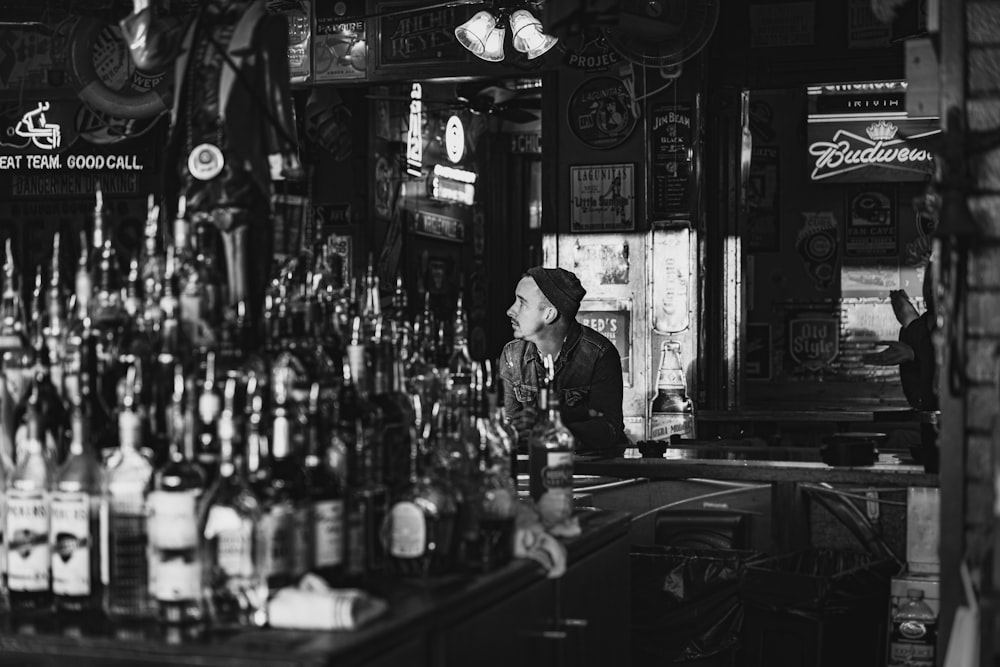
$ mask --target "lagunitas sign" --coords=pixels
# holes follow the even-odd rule
[[[795,371],[812,373],[832,371],[832,364],[839,354],[839,320],[827,317],[798,317],[789,320],[788,346],[789,354],[796,365]]]
[[[849,120],[839,117],[829,120],[810,119],[808,126],[808,148],[811,180],[826,182],[918,181],[929,180],[934,168],[933,153],[914,141],[941,132],[936,119],[908,119],[904,118]]]

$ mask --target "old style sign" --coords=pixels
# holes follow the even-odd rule
[[[789,354],[796,365],[795,372],[821,372],[827,370],[832,371],[832,364],[839,355],[839,320],[828,317],[799,317],[789,320],[788,347]]]

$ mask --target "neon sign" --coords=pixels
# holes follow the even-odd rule
[[[422,130],[423,119],[422,98],[422,87],[420,83],[413,83],[411,88],[406,153],[407,174],[418,178],[422,172],[423,143]]]
[[[891,171],[891,180],[925,180],[933,170],[933,154],[925,148],[908,145],[909,141],[937,134],[940,130],[929,122],[936,119],[901,119],[896,123],[882,119],[874,121],[809,123],[810,144],[807,150],[814,160],[810,178],[814,181],[830,180],[843,181],[872,180],[871,168]],[[900,135],[900,127],[903,123],[910,127],[918,126],[919,131],[908,135]],[[828,133],[831,125],[836,128],[831,137]]]
[[[428,196],[433,199],[437,200],[462,204],[469,206],[474,205],[475,195],[475,186],[471,183],[459,181],[444,177],[436,176],[431,176],[428,180]]]
[[[456,163],[460,161],[464,155],[465,151],[465,140],[464,127],[460,118],[455,115],[451,115],[447,121],[445,133],[445,145],[447,157],[452,163]]]

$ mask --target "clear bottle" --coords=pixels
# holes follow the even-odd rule
[[[197,459],[204,470],[208,472],[210,483],[214,472],[219,468],[219,447],[217,422],[222,409],[222,401],[217,383],[216,353],[209,350],[205,355],[205,371],[200,393],[198,394],[196,427],[197,441]]]
[[[6,491],[6,533],[8,537],[7,578],[11,607],[14,611],[50,609],[52,602],[50,579],[51,556],[50,541],[50,493],[55,474],[52,460],[46,455],[42,439],[44,431],[38,404],[38,389],[32,389],[28,403],[26,437],[23,454],[10,478]]]
[[[270,589],[274,591],[295,581],[306,569],[308,552],[305,514],[307,510],[305,472],[292,455],[293,407],[290,402],[291,389],[285,376],[279,375],[274,382],[268,484],[266,494],[262,499],[263,507],[259,533],[262,543],[263,559],[261,569]]]
[[[423,576],[448,573],[455,568],[455,533],[458,510],[456,497],[448,483],[431,469],[424,469],[423,439],[415,435],[410,442],[410,467],[408,484],[397,493],[387,518],[384,534],[387,553],[395,571],[408,576]]]
[[[219,475],[208,497],[202,538],[209,616],[213,626],[221,629],[245,626],[262,626],[266,624],[267,583],[260,567],[263,557],[262,548],[256,528],[261,518],[260,503],[235,460],[233,435],[224,425],[220,436],[220,452]],[[224,391],[224,402],[230,406],[236,390],[236,380],[227,378]],[[229,419],[229,415],[219,418],[223,424]]]
[[[937,640],[937,616],[924,599],[923,591],[919,589],[908,589],[906,600],[902,600],[892,614],[889,648],[889,658],[887,667],[933,667],[935,663],[935,651]]]
[[[474,365],[468,347],[468,330],[467,319],[463,304],[463,298],[460,290],[458,297],[454,316],[452,352],[449,357],[448,366],[450,390],[456,394],[456,401],[461,405],[470,405],[472,376],[474,372]]]
[[[86,612],[100,610],[103,604],[104,586],[108,583],[107,542],[108,507],[105,495],[103,472],[90,441],[88,407],[85,403],[74,408],[72,416],[72,435],[68,457],[57,473],[51,501],[52,565],[52,587],[56,609],[72,612]]]
[[[539,404],[544,410],[529,436],[529,492],[538,509],[544,524],[551,525],[571,518],[573,513],[573,454],[575,447],[575,438],[562,422],[559,407],[558,393],[553,385],[554,365],[550,355],[546,355],[544,362],[548,380],[540,390]]]
[[[348,491],[346,501],[344,575],[349,580],[362,579],[383,568],[384,551],[380,537],[381,528],[387,509],[388,495],[379,473],[374,454],[374,431],[373,408],[355,385],[351,372],[353,364],[344,362],[344,380],[339,393],[339,414],[338,429],[342,438],[348,447]]]
[[[53,246],[51,262],[49,286],[46,295],[46,313],[44,334],[45,338],[45,347],[49,358],[48,363],[51,373],[53,383],[61,397],[65,398],[63,394],[63,367],[65,355],[65,347],[69,324],[67,320],[65,298],[61,277],[60,254],[60,232],[55,232],[53,239]]]
[[[650,418],[649,437],[653,440],[668,440],[675,435],[682,437],[694,437],[693,403],[687,395],[686,378],[681,362],[679,342],[665,339],[661,346],[661,353],[656,385],[657,390],[650,404]]]
[[[20,276],[15,265],[11,238],[7,238],[5,247],[6,253],[4,272],[3,292],[0,296],[0,354],[2,358],[2,381],[0,385],[0,458],[10,461],[14,461],[16,422],[14,416],[16,406],[27,395],[32,375],[33,357],[26,329],[26,314],[21,293]]]
[[[324,434],[333,431],[335,415],[329,414],[329,420],[325,419],[320,406],[321,395],[319,383],[313,383],[310,389],[306,429],[307,444],[304,465],[309,506],[310,569],[320,575],[332,586],[341,576],[344,557],[344,472],[340,467],[344,460],[343,442],[336,438],[337,443],[324,441]],[[339,451],[330,451],[335,445]]]
[[[206,484],[206,475],[194,457],[194,442],[185,408],[185,382],[183,366],[178,362],[175,366],[171,406],[170,450],[167,462],[154,473],[150,491],[146,499],[148,541],[149,587],[157,609],[158,620],[169,625],[196,623],[204,618],[202,582],[203,576],[199,545],[201,506]]]
[[[149,594],[149,582],[147,552],[147,514],[145,501],[154,468],[141,449],[142,424],[137,408],[136,383],[137,371],[133,365],[127,369],[124,394],[118,415],[119,445],[108,459],[106,476],[110,527],[108,548],[110,575],[107,591],[107,612],[114,619],[139,619],[151,616],[153,610]]]

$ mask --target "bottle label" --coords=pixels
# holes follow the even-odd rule
[[[216,565],[226,576],[241,578],[252,576],[254,563],[253,552],[253,523],[245,520],[231,507],[217,505],[211,508],[206,522],[205,537],[216,542]]]
[[[365,528],[368,521],[368,506],[363,502],[352,503],[348,516],[347,523],[348,534],[347,539],[347,570],[350,575],[362,574],[366,571],[368,558]]]
[[[264,544],[264,562],[261,570],[266,578],[276,575],[289,575],[293,573],[294,551],[296,537],[295,533],[294,510],[289,502],[280,502],[273,505],[267,513],[262,517],[260,531]]]
[[[682,437],[688,437],[692,436],[694,432],[693,425],[693,415],[689,413],[652,413],[650,417],[650,439],[655,440],[668,440],[674,435],[678,435]]]
[[[8,588],[13,591],[22,591],[31,592],[49,590],[50,551],[49,542],[49,498],[43,493],[10,489],[7,494],[8,571]]]
[[[557,489],[567,489],[572,490],[573,472],[573,461],[571,452],[547,452],[546,457],[546,464],[541,473],[542,483],[545,488],[550,490]]]
[[[343,558],[343,516],[344,508],[342,500],[321,500],[313,504],[312,521],[312,527],[314,550],[313,555],[315,567],[331,567],[339,565]]]
[[[91,592],[90,567],[91,542],[99,537],[89,535],[90,519],[90,497],[84,493],[55,492],[52,497],[51,511],[52,559],[52,590],[56,595],[77,596],[85,596]]]
[[[411,502],[398,502],[393,507],[390,513],[391,522],[390,553],[394,558],[418,558],[425,554],[427,533],[423,511],[415,504]]]
[[[934,667],[935,663],[936,627],[936,622],[932,620],[914,619],[903,619],[894,620],[891,630],[888,667]]]
[[[198,489],[188,491],[154,491],[149,494],[147,501],[148,518],[147,523],[148,538],[151,546],[157,549],[179,551],[196,548],[198,544],[197,515],[197,499]]]
[[[221,401],[219,396],[213,392],[204,392],[199,396],[198,405],[199,416],[204,424],[213,423],[221,412]]]
[[[152,596],[162,602],[171,602],[198,599],[200,595],[202,572],[197,550],[193,549],[175,550],[152,549],[149,567],[149,585]]]

